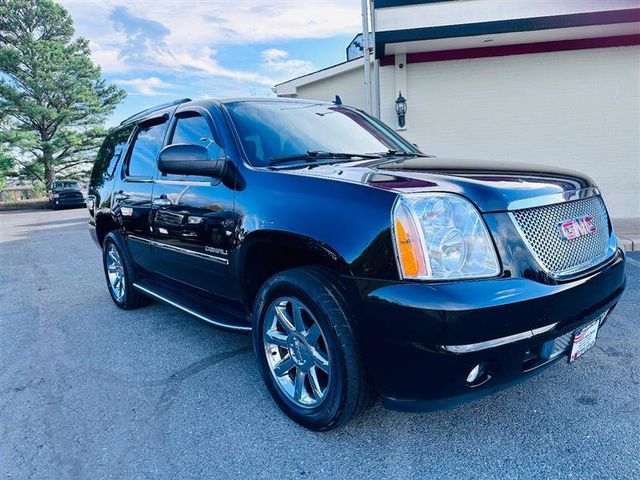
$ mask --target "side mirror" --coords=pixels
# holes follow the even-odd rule
[[[164,174],[190,175],[205,176],[216,178],[220,178],[224,170],[225,160],[221,159],[210,159],[207,148],[203,146],[194,144],[175,144],[163,148],[159,154],[158,161],[158,169]]]

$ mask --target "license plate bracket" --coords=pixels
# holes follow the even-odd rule
[[[575,361],[595,344],[600,322],[600,318],[599,318],[576,330],[573,335],[573,339],[569,359],[570,363]]]

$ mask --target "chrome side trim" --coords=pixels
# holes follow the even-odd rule
[[[511,335],[477,343],[461,345],[446,345],[440,346],[444,350],[453,353],[466,353],[479,351],[531,338],[538,335],[551,331],[558,323],[554,323],[552,324],[527,331],[518,333]]]
[[[161,242],[153,241],[152,245],[168,250],[183,254],[184,254],[223,264],[228,265],[229,263],[228,259],[215,256],[207,254],[186,249],[172,245],[166,244]]]
[[[251,327],[231,325],[217,321],[196,312],[180,304],[166,298],[159,294],[136,283],[132,285],[140,291],[157,299],[177,308],[198,318],[208,323],[219,327],[237,331],[251,331]]]
[[[135,235],[127,235],[127,238],[133,240],[143,243],[147,244],[151,244],[154,243],[150,240],[142,237],[139,237]]]
[[[560,193],[515,200],[509,203],[507,207],[508,211],[531,208],[560,203],[586,198],[600,194],[598,187],[589,187],[587,188],[574,190],[570,190]]]
[[[152,183],[154,182],[153,178],[149,177],[137,177],[125,176],[124,180],[125,182],[146,183]]]
[[[153,182],[158,184],[175,185],[182,185],[203,186],[212,186],[212,182],[202,181],[177,180],[168,180],[158,179]]]
[[[128,238],[134,240],[147,244],[161,248],[179,253],[188,255],[222,264],[227,265],[229,264],[229,260],[225,258],[194,251],[161,242],[140,237],[133,235],[128,235]]]

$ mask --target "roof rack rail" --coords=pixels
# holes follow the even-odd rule
[[[155,111],[157,111],[176,105],[184,103],[191,101],[189,97],[180,99],[165,103],[152,107],[139,112],[127,118],[120,123],[120,125],[123,125],[137,119],[147,115]]]

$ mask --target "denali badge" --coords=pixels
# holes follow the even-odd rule
[[[561,234],[565,239],[569,240],[593,233],[597,231],[597,227],[595,226],[593,217],[589,216],[585,216],[576,219],[564,221],[559,224]]]

